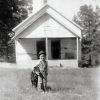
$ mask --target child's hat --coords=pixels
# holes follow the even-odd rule
[[[45,52],[44,51],[40,51],[39,53],[39,57],[42,53],[43,54],[45,55]]]

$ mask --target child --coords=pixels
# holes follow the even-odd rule
[[[42,91],[46,92],[47,85],[47,81],[48,69],[46,58],[46,56],[44,52],[42,51],[40,51],[39,54],[39,59],[40,59],[36,66],[34,66],[39,68],[39,69],[36,73],[38,76],[38,86],[37,84],[38,91],[39,91],[43,92]]]

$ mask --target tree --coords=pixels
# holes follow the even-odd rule
[[[6,55],[8,58],[8,54],[10,50],[7,50],[12,48],[10,47],[9,49],[8,42],[11,38],[13,35],[14,37],[14,32],[12,30],[13,28],[26,18],[27,18],[28,14],[29,11],[32,10],[32,0],[0,0],[0,56]]]
[[[83,27],[82,34],[82,67],[86,66],[88,67],[92,66],[96,66],[99,62],[98,61],[100,60],[96,59],[97,58],[99,53],[100,53],[100,29],[99,31],[100,27],[100,15],[98,11],[99,8],[97,7],[95,11],[91,5],[87,6],[89,5],[84,5],[80,7],[80,10],[77,15],[74,16],[73,20],[78,24]]]

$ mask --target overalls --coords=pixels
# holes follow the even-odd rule
[[[46,91],[47,83],[47,77],[48,73],[47,66],[47,62],[45,61],[40,61],[38,65],[40,72],[40,74],[38,76],[38,90],[41,91],[43,90]]]

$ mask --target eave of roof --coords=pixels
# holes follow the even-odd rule
[[[74,30],[70,28],[71,27],[65,25],[63,22],[59,21],[59,19],[56,19],[55,16],[50,13],[50,9],[49,11],[48,8],[53,9],[51,10],[57,13],[55,14],[57,14],[63,18],[65,20],[66,20],[72,24],[79,29],[82,30],[82,28],[78,25],[72,21],[71,21],[65,17],[60,13],[53,8],[47,4],[43,6],[40,10],[33,14],[29,17],[27,18],[22,22],[14,28],[13,29],[14,32],[16,32],[15,36],[13,37],[9,43],[15,39],[16,39],[17,36],[24,30],[33,23],[35,22],[33,21],[35,21],[39,18],[44,14],[47,13],[62,25],[67,29],[70,31],[76,36],[80,38],[82,37],[80,35],[79,37],[76,33],[75,31],[74,33]]]

